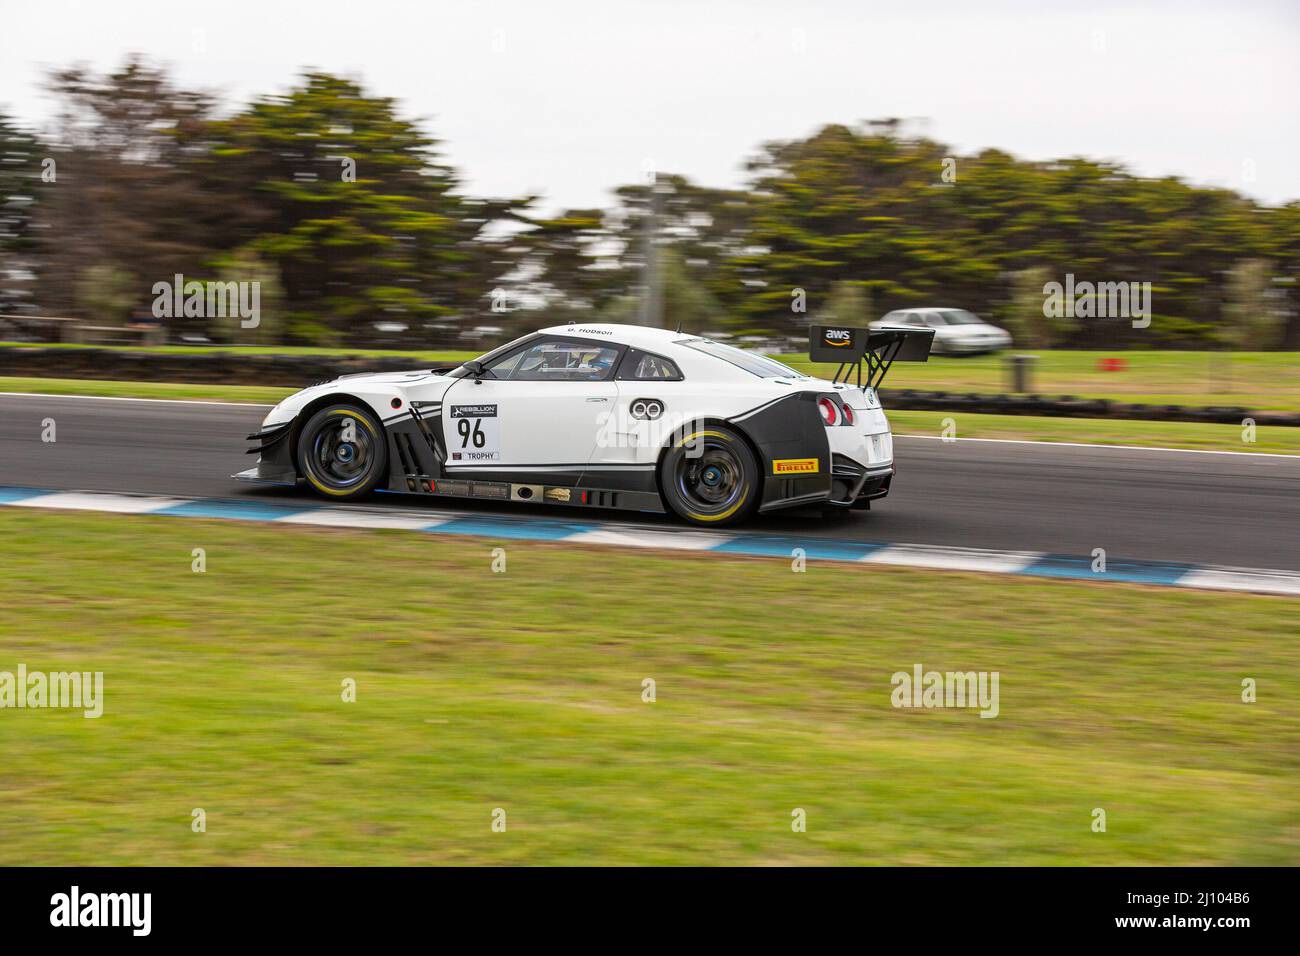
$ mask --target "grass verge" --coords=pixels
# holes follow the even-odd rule
[[[96,721],[67,710],[0,710],[0,864],[103,864],[1284,864],[1300,862],[1300,653],[1295,638],[1296,602],[1277,598],[815,563],[797,575],[786,561],[572,549],[546,545],[144,517],[0,511],[6,554],[21,555],[0,578],[0,670],[103,670],[105,714]],[[1000,672],[1000,716],[982,720],[974,710],[895,710],[889,676],[918,662],[929,669]],[[508,572],[491,572],[491,547],[507,546]],[[1240,701],[1242,678],[1258,680],[1259,702]],[[793,809],[807,811],[807,833],[791,832]],[[206,811],[207,833],[191,832],[192,809]],[[206,549],[206,573],[192,572],[192,548]],[[1107,811],[1106,833],[1091,832],[1094,807]],[[340,700],[343,679],[357,681],[356,703]],[[493,809],[506,810],[507,832],[491,832]],[[642,702],[644,679],[656,681],[656,702]]]
[[[1203,450],[1300,455],[1300,428],[1260,425],[1254,429],[1254,442],[1243,441],[1245,431],[1237,424],[1192,423],[970,414],[962,412],[886,410],[895,435],[941,436],[947,419],[954,423],[956,437],[1161,447]]]
[[[1300,411],[1300,357],[1295,352],[1161,351],[1139,350],[1103,351],[1031,350],[1036,359],[1032,376],[1032,389],[1044,395],[1070,394],[1082,397],[1162,404],[1242,406],[1254,411]],[[1010,389],[1007,367],[1009,353],[963,357],[932,356],[927,363],[898,363],[889,372],[888,387],[964,392],[1001,393]],[[435,364],[466,361],[480,353],[451,350],[414,350],[290,347],[170,346],[93,346],[113,350],[191,355],[215,353],[352,356],[404,356]],[[775,356],[804,372],[830,377],[836,366],[809,362],[806,354]],[[1122,359],[1120,370],[1103,370],[1102,359]],[[79,345],[40,343],[40,348],[87,348]],[[0,347],[34,347],[29,343],[0,342]]]
[[[104,380],[16,377],[0,377],[0,392],[36,393],[40,394],[96,396],[120,398],[145,398],[175,400],[191,400],[274,404],[299,389],[286,387],[215,384],[192,384],[161,382],[137,382]]]
[[[945,417],[955,418],[958,437],[973,437],[1157,446],[1195,449],[1300,454],[1300,429],[1277,426],[1259,426],[1254,444],[1243,442],[1241,426],[1232,425],[989,415],[943,412],[889,410],[890,423],[898,434],[940,435]],[[0,377],[0,392],[241,402],[273,404],[297,390],[290,388],[248,386]]]
[[[1300,357],[1294,352],[1223,352],[1123,351],[1110,352],[1029,350],[1036,358],[1031,379],[1032,391],[1051,396],[1063,394],[1128,402],[1198,406],[1241,406],[1254,411],[1300,411]],[[897,363],[890,369],[887,387],[964,392],[997,393],[1011,391],[1007,369],[1008,353],[958,358],[933,355],[927,363]],[[806,356],[781,356],[781,360],[811,374],[832,377],[836,366],[808,362]],[[1124,368],[1106,372],[1099,363],[1104,359],[1122,359]]]
[[[351,357],[407,357],[436,364],[465,361],[482,355],[482,351],[450,350],[416,350],[302,346],[238,346],[220,345],[200,346],[166,345],[145,346],[139,345],[91,345],[76,343],[24,342],[0,341],[0,348],[82,349],[95,349],[164,355],[196,355],[217,354]]]

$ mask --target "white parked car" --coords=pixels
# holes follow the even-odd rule
[[[984,321],[970,311],[954,308],[915,308],[891,311],[869,327],[873,329],[894,328],[932,328],[935,333],[932,349],[932,354],[972,354],[997,351],[1010,346],[1013,340],[1007,331]]]
[[[813,378],[757,353],[682,332],[626,325],[569,325],[531,333],[458,367],[410,372],[350,375],[302,390],[276,405],[253,436],[258,466],[234,476],[246,480],[306,485],[327,498],[346,501],[376,491],[674,513],[691,523],[719,526],[752,514],[811,503],[861,509],[888,493],[894,470],[890,428],[874,390],[892,360],[924,361],[932,335],[927,331],[827,330],[823,350],[858,374],[857,384]],[[857,358],[868,362],[865,384]]]

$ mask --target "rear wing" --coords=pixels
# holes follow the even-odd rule
[[[863,387],[862,366],[867,366],[866,387],[878,388],[894,361],[925,362],[928,358],[935,333],[933,329],[905,328],[860,329],[846,327],[810,326],[810,359],[815,362],[834,362],[840,364],[832,381],[848,383],[850,375],[855,377],[857,387]]]

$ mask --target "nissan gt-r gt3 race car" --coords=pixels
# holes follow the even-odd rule
[[[863,509],[887,494],[894,473],[891,432],[875,390],[893,360],[925,361],[933,330],[813,328],[812,359],[841,363],[834,381],[810,377],[764,356],[701,337],[658,328],[601,324],[554,327],[534,332],[453,369],[350,375],[302,390],[275,406],[254,436],[257,466],[233,477],[270,483],[307,485],[326,498],[350,501],[377,490],[437,497],[485,498],[585,507],[674,513],[690,523],[714,526],[732,523],[753,513],[811,504]]]

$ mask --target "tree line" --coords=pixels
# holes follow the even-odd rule
[[[1022,345],[1071,347],[1300,348],[1300,201],[1269,207],[1233,190],[1136,175],[1117,163],[1078,158],[1031,162],[992,148],[964,156],[894,120],[826,126],[803,139],[765,143],[748,162],[745,188],[717,190],[669,172],[615,189],[608,207],[543,214],[541,196],[471,197],[422,124],[353,79],[307,71],[286,92],[262,96],[227,116],[210,93],[179,88],[165,70],[135,56],[107,75],[77,66],[51,72],[47,84],[58,105],[50,129],[36,134],[0,113],[0,316],[65,315],[113,325],[149,309],[155,282],[172,280],[259,282],[262,320],[254,330],[222,317],[169,317],[170,328],[237,343],[361,346],[394,340],[412,346],[451,345],[465,329],[489,326],[507,331],[572,320],[645,321],[649,315],[685,329],[771,338],[801,335],[810,320],[861,325],[893,309],[937,305],[969,309],[1011,329]],[[1068,275],[1081,281],[1151,283],[1151,323],[1140,330],[1121,320],[1053,317],[1044,308],[1044,288]],[[646,276],[653,276],[657,309],[647,311]]]

